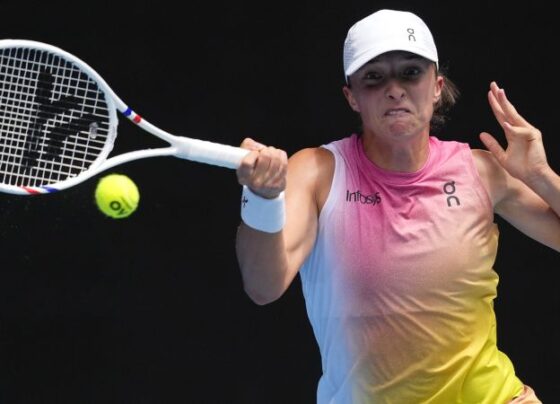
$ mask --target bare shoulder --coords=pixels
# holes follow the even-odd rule
[[[489,151],[480,149],[473,149],[471,150],[475,164],[475,165],[480,175],[486,177],[491,174],[497,169],[498,163],[494,157]]]
[[[288,172],[288,187],[294,186],[306,188],[312,193],[320,211],[329,192],[334,173],[335,161],[333,154],[325,148],[321,147],[315,148],[305,148],[293,154],[289,159]]]
[[[311,169],[324,170],[329,166],[334,167],[334,157],[330,151],[322,147],[317,147],[313,148],[307,148],[300,150],[292,155],[289,160],[289,164],[296,169],[303,169],[307,170]]]
[[[494,205],[495,205],[503,198],[508,186],[508,176],[505,170],[501,166],[493,155],[489,151],[480,149],[472,149],[472,153],[475,166],[482,181]]]

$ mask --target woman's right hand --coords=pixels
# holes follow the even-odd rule
[[[288,162],[287,155],[285,151],[259,143],[250,138],[245,138],[239,147],[252,151],[243,158],[243,159],[236,172],[239,183],[248,187],[256,194],[264,198],[273,199],[286,189],[286,181]]]

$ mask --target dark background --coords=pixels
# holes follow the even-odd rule
[[[313,403],[320,370],[320,357],[306,314],[298,278],[280,300],[263,308],[252,303],[243,292],[234,249],[240,191],[233,171],[167,157],[131,162],[109,171],[129,175],[141,189],[141,203],[136,213],[124,221],[102,217],[92,201],[98,176],[67,191],[37,198],[0,194],[0,403]],[[485,129],[503,138],[487,104],[486,93],[491,79],[502,85],[521,113],[543,132],[551,165],[559,172],[557,43],[560,31],[551,11],[537,0],[516,6],[509,2],[360,1],[266,2],[139,1],[135,2],[29,2],[0,0],[0,37],[44,41],[75,54],[96,69],[122,99],[146,119],[172,133],[237,145],[246,135],[293,153],[300,148],[323,144],[350,134],[359,124],[342,97],[342,43],[350,24],[379,8],[407,9],[417,13],[432,27],[442,63],[463,94],[440,138],[461,140],[479,148],[478,133]],[[500,254],[495,267],[500,276],[499,296],[496,302],[499,347],[512,359],[520,379],[533,387],[545,403],[559,402],[558,354],[560,304],[557,289],[559,254],[522,235],[497,217],[501,230]],[[115,151],[163,145],[158,140],[122,119]]]

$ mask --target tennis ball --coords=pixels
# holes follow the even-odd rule
[[[119,174],[110,174],[100,179],[95,190],[95,198],[98,208],[106,215],[113,218],[125,218],[129,216],[136,210],[140,198],[138,189],[135,183],[127,176]]]

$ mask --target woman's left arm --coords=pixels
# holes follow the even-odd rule
[[[498,122],[504,131],[508,146],[504,149],[493,136],[486,132],[480,133],[480,138],[493,157],[487,155],[484,172],[491,178],[486,182],[498,189],[494,207],[495,212],[530,237],[560,252],[560,178],[548,164],[542,138],[541,132],[524,119],[506,97],[505,91],[492,82],[488,94],[489,104]]]

